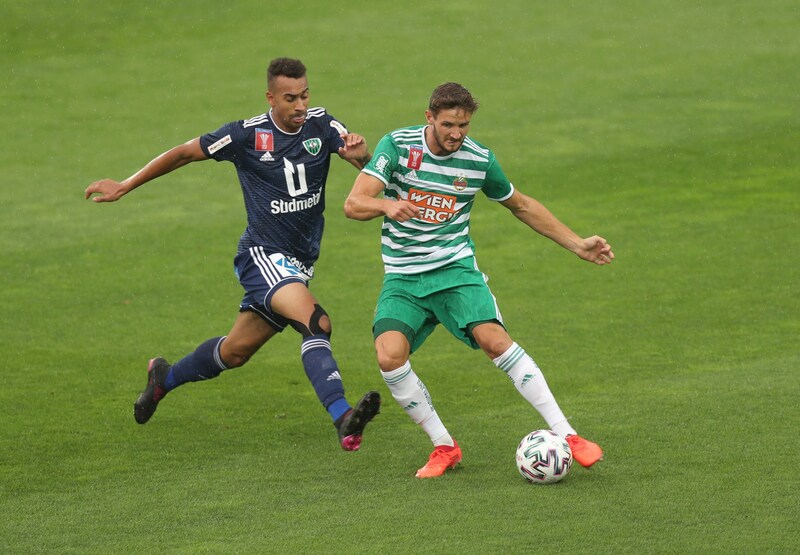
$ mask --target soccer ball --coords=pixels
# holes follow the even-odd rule
[[[538,484],[546,484],[558,482],[567,475],[572,464],[572,454],[568,443],[561,437],[549,430],[536,430],[524,437],[520,442],[516,451],[516,461],[520,474],[530,482]]]

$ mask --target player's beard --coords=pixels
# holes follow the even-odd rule
[[[445,138],[441,138],[437,133],[435,128],[432,129],[432,134],[436,143],[440,150],[444,151],[447,154],[451,154],[459,150],[463,142],[464,138],[463,136],[460,141],[449,141]]]

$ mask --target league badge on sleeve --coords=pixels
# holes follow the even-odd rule
[[[387,180],[391,174],[391,170],[387,171],[387,168],[390,162],[389,157],[384,153],[380,153],[375,161],[374,166],[376,171],[383,175]]]
[[[341,124],[341,123],[334,119],[333,118],[330,122],[330,126],[334,128],[340,135],[347,134],[348,134],[348,131],[345,126]]]

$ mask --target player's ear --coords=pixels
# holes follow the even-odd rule
[[[275,107],[275,100],[272,94],[268,89],[265,94],[266,99],[268,103],[271,107]]]
[[[430,110],[426,110],[425,113],[428,124],[433,124],[435,119],[434,115]]]

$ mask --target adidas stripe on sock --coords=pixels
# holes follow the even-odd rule
[[[412,369],[409,360],[403,366],[388,372],[382,372],[382,376],[394,398],[411,418],[415,422],[420,425],[430,438],[435,446],[444,445],[453,446],[454,442],[435,410],[428,390]]]
[[[496,366],[506,373],[522,396],[537,410],[547,423],[551,430],[562,437],[572,434],[576,434],[575,430],[571,427],[551,392],[541,371],[531,357],[517,344],[513,343],[507,351],[492,361]]]
[[[301,353],[302,361],[306,374],[314,389],[320,401],[329,413],[334,422],[351,408],[344,396],[344,389],[340,372],[337,364],[332,354],[329,336],[322,334],[316,334],[303,339],[301,346]]]

